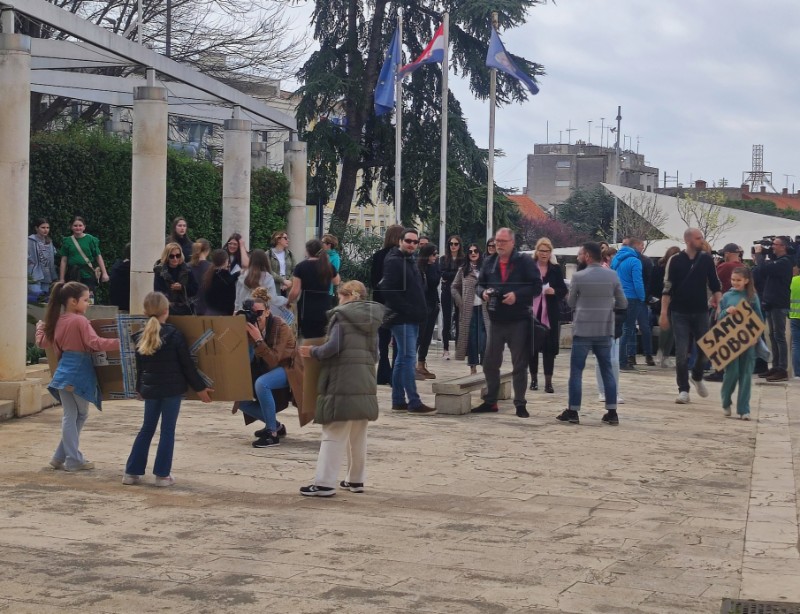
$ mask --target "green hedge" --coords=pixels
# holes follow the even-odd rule
[[[50,222],[52,235],[57,246],[70,234],[69,224],[74,214],[86,218],[87,231],[100,239],[102,252],[108,268],[122,254],[125,244],[130,242],[132,145],[129,141],[106,135],[98,129],[79,127],[63,132],[34,134],[31,141],[30,190],[30,220],[45,216]],[[217,248],[221,241],[222,199],[222,169],[208,162],[196,160],[181,152],[169,149],[167,159],[167,225],[174,217],[183,216],[188,220],[190,236],[194,239],[205,237]],[[251,247],[268,247],[269,236],[276,230],[285,226],[289,207],[289,184],[283,174],[261,168],[251,174]],[[167,228],[154,228],[153,232],[166,236]],[[152,255],[154,262],[161,253]]]

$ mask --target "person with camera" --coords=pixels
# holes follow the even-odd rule
[[[772,239],[771,247],[758,243],[753,248],[753,254],[757,275],[763,284],[762,303],[769,329],[770,344],[773,357],[773,366],[766,373],[758,375],[770,382],[788,381],[788,346],[786,336],[786,326],[790,304],[790,289],[792,281],[793,262],[788,252],[790,246],[788,237],[777,236]]]
[[[270,295],[265,288],[256,288],[252,294],[252,298],[245,300],[238,314],[246,316],[248,337],[252,349],[251,372],[256,400],[243,400],[234,404],[234,413],[238,408],[251,418],[264,421],[267,427],[256,432],[257,440],[252,443],[253,448],[265,448],[279,445],[281,437],[286,435],[286,428],[277,421],[276,412],[288,406],[288,391],[292,393],[296,405],[300,407],[302,400],[303,365],[296,349],[296,338],[290,327],[281,318],[270,313]]]
[[[675,401],[678,405],[690,403],[689,357],[691,350],[691,339],[700,339],[709,331],[708,307],[717,307],[722,297],[720,284],[711,255],[703,249],[704,239],[703,232],[696,228],[688,228],[684,233],[685,249],[671,257],[666,266],[659,325],[663,331],[672,327],[675,342],[676,376],[679,393]],[[708,393],[703,378],[705,355],[699,351],[693,367],[691,381],[700,397],[707,397]],[[712,299],[707,298],[710,290]]]
[[[488,257],[483,264],[475,291],[486,301],[491,326],[489,331],[483,366],[488,390],[480,406],[473,408],[472,413],[498,412],[497,402],[500,384],[500,371],[505,345],[510,348],[513,372],[512,378],[516,416],[524,418],[529,417],[525,399],[531,338],[531,306],[534,298],[542,293],[542,281],[536,262],[530,257],[516,250],[514,233],[508,228],[501,228],[495,233],[496,255]]]
[[[415,261],[415,252],[419,243],[418,232],[410,227],[403,231],[397,247],[393,247],[386,255],[383,265],[383,276],[379,284],[384,303],[388,310],[383,326],[390,328],[397,350],[397,354],[392,372],[392,410],[421,414],[434,412],[435,409],[422,403],[416,388],[416,350],[420,327],[425,322],[427,315],[427,307],[422,277]]]

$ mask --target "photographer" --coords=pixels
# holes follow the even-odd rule
[[[507,228],[501,228],[496,232],[495,239],[497,254],[487,258],[480,272],[476,291],[486,302],[491,325],[488,337],[483,366],[488,390],[482,404],[471,410],[475,413],[498,412],[497,401],[500,384],[500,372],[505,344],[510,348],[513,368],[512,378],[516,416],[526,418],[530,416],[526,408],[527,370],[530,352],[531,324],[531,306],[534,298],[542,293],[542,280],[537,266],[533,259],[515,250],[515,240],[513,232]]]
[[[790,291],[793,263],[788,251],[790,245],[788,237],[774,237],[770,248],[760,243],[753,246],[753,255],[756,266],[756,273],[763,285],[762,302],[769,329],[770,343],[773,356],[773,367],[759,377],[765,377],[767,382],[780,382],[788,380],[788,346],[786,338],[786,324],[790,303]]]
[[[255,288],[252,299],[245,300],[239,313],[247,317],[247,331],[252,351],[251,372],[256,400],[244,400],[234,404],[234,412],[238,408],[251,418],[264,421],[267,427],[256,432],[257,440],[252,443],[253,448],[263,448],[279,445],[281,436],[286,434],[286,427],[277,423],[276,412],[288,407],[289,391],[294,397],[298,409],[302,402],[303,364],[296,351],[296,339],[290,327],[280,318],[271,314],[269,308],[269,294],[265,288]]]

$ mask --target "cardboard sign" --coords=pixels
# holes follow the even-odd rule
[[[764,323],[747,300],[742,300],[736,307],[737,311],[723,318],[705,335],[698,341],[698,345],[711,362],[715,370],[720,370],[757,343],[766,328]]]
[[[177,316],[168,318],[168,323],[172,324],[184,334],[196,365],[207,385],[215,390],[211,397],[215,401],[234,401],[252,398],[252,388],[249,351],[244,316]],[[135,362],[135,350],[130,335],[140,329],[148,319],[143,316],[120,315],[116,318],[91,320],[92,326],[101,337],[120,338],[120,352],[99,352],[92,355],[103,401],[135,398],[136,367]],[[54,353],[48,350],[47,354],[51,372],[54,373],[57,366]],[[185,397],[194,401],[198,398],[194,390],[190,386]]]

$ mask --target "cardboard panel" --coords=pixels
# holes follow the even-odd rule
[[[712,329],[698,341],[698,345],[710,360],[715,370],[720,371],[728,364],[758,342],[765,329],[765,324],[747,301],[743,299],[736,307],[738,312],[730,314],[718,321]]]

